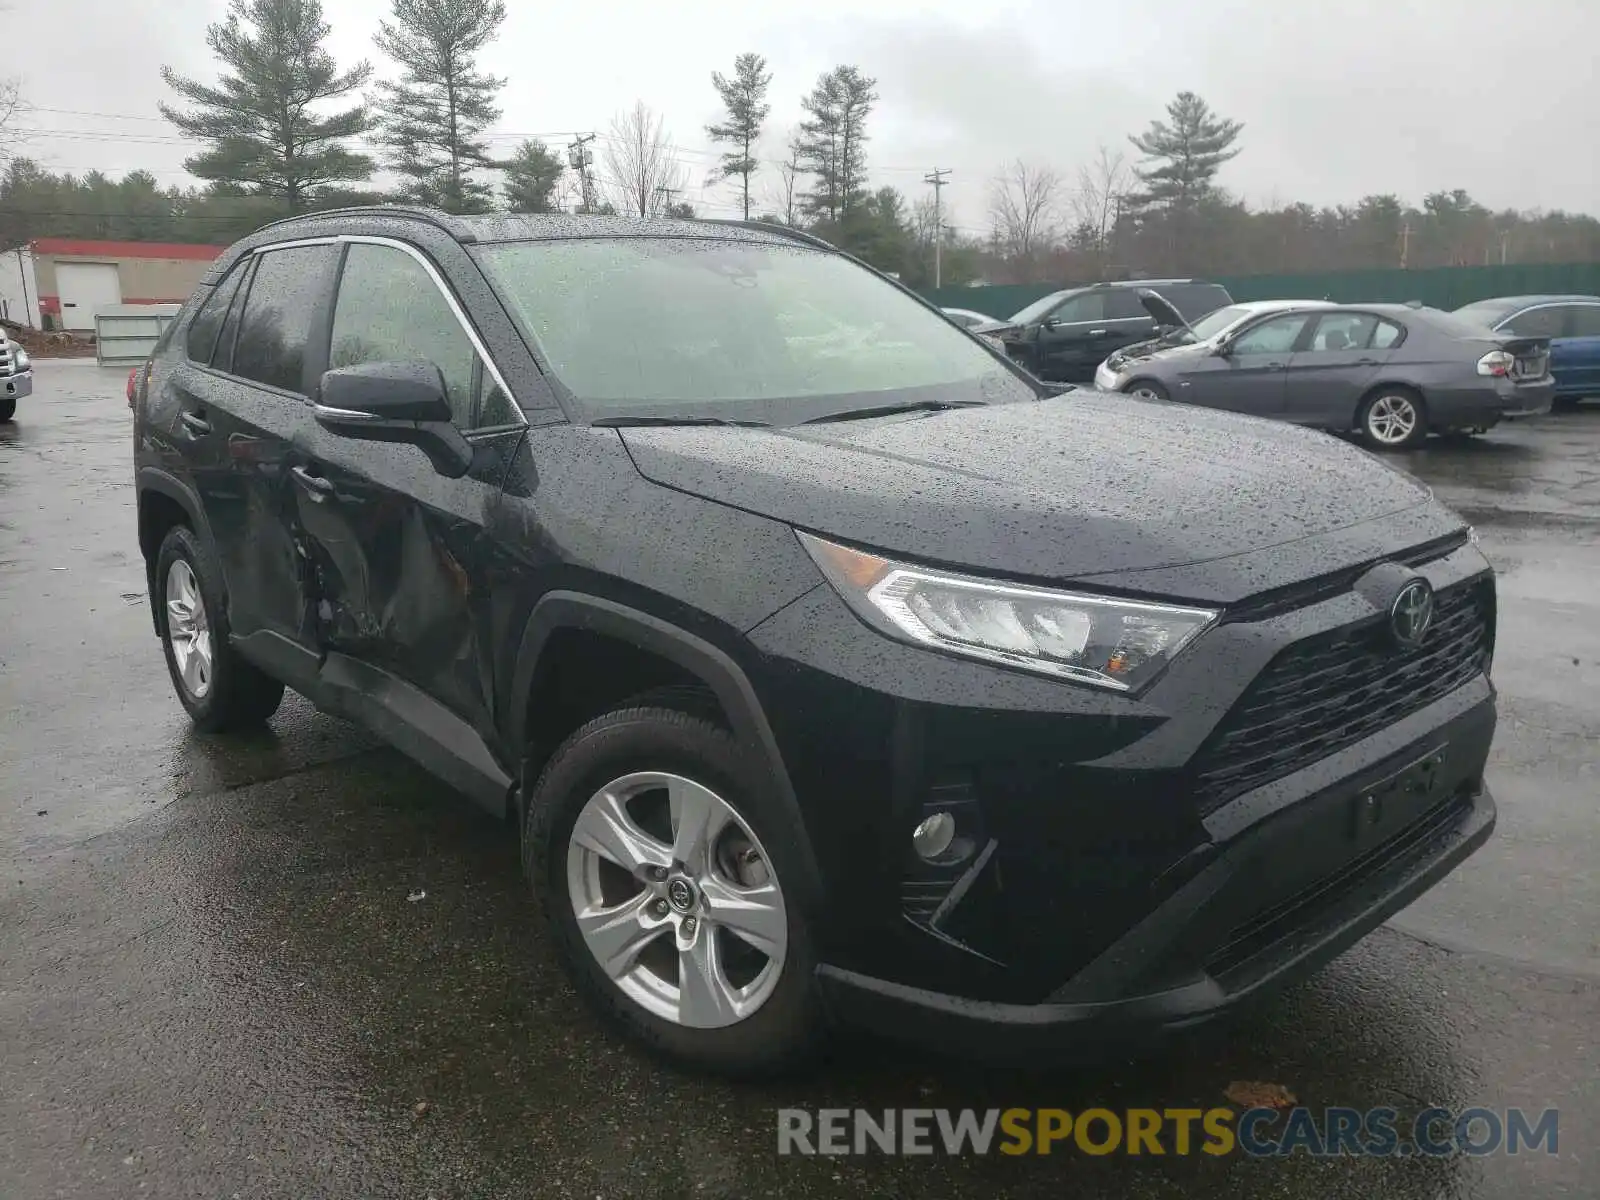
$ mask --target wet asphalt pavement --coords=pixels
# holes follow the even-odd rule
[[[0,430],[0,1199],[60,1197],[802,1197],[1493,1197],[1600,1196],[1600,405],[1434,446],[1400,460],[1473,521],[1500,573],[1501,623],[1495,670],[1503,701],[1489,779],[1502,809],[1496,839],[1444,884],[1310,981],[1160,1058],[1027,1074],[991,1071],[847,1040],[806,1078],[753,1088],[678,1076],[619,1046],[581,1008],[530,914],[510,833],[369,737],[290,696],[266,733],[247,739],[197,738],[172,695],[147,607],[135,529],[124,372],[46,361],[16,423]],[[1214,1107],[1231,1080],[1276,1081],[1310,1105],[1560,1108],[1560,1153],[1463,1159],[1174,1157],[778,1158],[774,1131],[778,1107]]]

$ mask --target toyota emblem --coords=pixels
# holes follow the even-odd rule
[[[1395,597],[1390,612],[1391,631],[1396,642],[1402,649],[1412,649],[1421,644],[1431,626],[1434,614],[1435,602],[1433,590],[1425,579],[1414,579],[1405,585]]]
[[[675,878],[669,884],[667,890],[667,897],[672,906],[680,912],[688,912],[694,905],[695,897],[694,890],[688,882],[681,878]]]

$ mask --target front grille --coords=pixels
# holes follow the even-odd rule
[[[1368,736],[1455,690],[1487,667],[1492,642],[1493,582],[1484,579],[1451,586],[1437,593],[1434,620],[1421,646],[1407,652],[1394,648],[1386,615],[1300,641],[1280,653],[1253,683],[1197,755],[1193,767],[1194,792],[1203,816],[1243,793],[1302,768]]]

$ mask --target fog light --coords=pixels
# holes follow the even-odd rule
[[[943,855],[950,847],[955,837],[956,827],[955,819],[949,812],[940,812],[926,818],[915,827],[912,836],[913,848],[922,859],[931,861]]]

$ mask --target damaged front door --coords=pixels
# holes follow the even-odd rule
[[[483,363],[431,272],[409,250],[390,244],[355,242],[348,244],[332,321],[328,360],[330,369],[375,362],[428,361],[442,373],[457,427],[475,443],[474,463],[460,479],[441,475],[417,445],[360,440],[317,426],[302,447],[306,461],[295,471],[298,511],[310,566],[308,582],[322,648],[360,660],[414,685],[486,735],[492,732],[492,664],[488,651],[487,558],[482,526],[503,474],[504,454],[521,434],[522,420]]]

